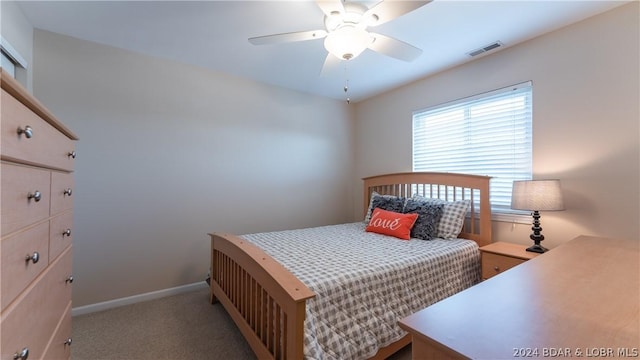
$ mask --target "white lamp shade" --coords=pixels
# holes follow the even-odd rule
[[[537,180],[515,181],[513,183],[511,203],[511,208],[519,210],[540,211],[551,211],[564,210],[564,204],[560,186],[560,181],[556,179],[551,180]]]
[[[372,37],[366,30],[353,26],[345,25],[329,33],[325,38],[324,45],[327,51],[342,60],[349,60],[355,58],[367,48],[372,43]]]

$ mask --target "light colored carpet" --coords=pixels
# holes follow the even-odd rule
[[[220,304],[210,305],[208,288],[191,292],[125,306],[91,314],[73,317],[73,335],[72,360],[148,360],[213,359],[235,360],[256,359],[250,348],[229,316]],[[409,360],[411,356],[410,346],[389,358],[395,360]]]

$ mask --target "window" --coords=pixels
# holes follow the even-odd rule
[[[10,76],[15,78],[15,62],[2,50],[1,52],[0,50],[1,56],[1,62],[0,64],[3,70],[7,72]]]
[[[16,73],[17,69],[26,69],[27,67],[26,61],[20,55],[2,36],[0,44],[0,64],[3,70],[8,74],[14,78],[16,78]]]
[[[528,82],[414,112],[413,117],[413,171],[426,171],[452,172],[492,176],[491,183],[491,199],[493,214],[521,214],[521,212],[510,210],[512,184],[513,180],[527,180],[532,178],[532,83]]]

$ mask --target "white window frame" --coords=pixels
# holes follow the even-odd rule
[[[530,223],[530,213],[510,209],[511,187],[513,180],[530,180],[532,176],[532,104],[533,92],[532,81],[518,84],[419,110],[413,113],[413,140],[412,161],[413,171],[430,171],[463,173],[492,176],[491,183],[492,219],[498,221]],[[480,155],[479,160],[470,160],[471,155]],[[499,127],[496,131],[494,126]]]
[[[0,50],[1,59],[0,66],[2,67],[3,71],[10,75],[11,77],[15,78],[15,68],[16,66],[14,61],[2,50]]]
[[[19,53],[4,37],[0,37],[0,49],[2,60],[1,64],[4,70],[14,78],[16,78],[16,71],[18,68],[27,69],[27,62]]]

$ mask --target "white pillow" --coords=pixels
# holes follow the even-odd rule
[[[412,199],[432,204],[444,204],[442,215],[438,227],[438,232],[437,237],[445,239],[453,239],[458,237],[464,225],[466,214],[470,207],[470,200],[462,200],[450,201],[434,198],[429,198],[418,195],[414,195]]]

